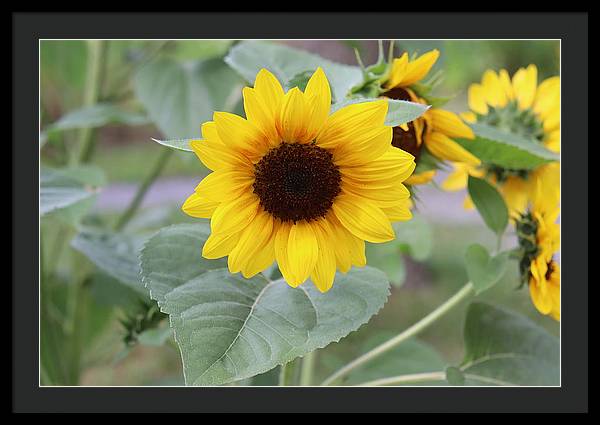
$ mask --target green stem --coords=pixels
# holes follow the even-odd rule
[[[103,63],[103,54],[105,51],[102,44],[104,42],[100,40],[88,40],[87,48],[88,54],[87,71],[83,103],[84,107],[92,106],[98,101],[101,73],[100,71]],[[80,130],[78,143],[79,151],[75,163],[88,162],[91,156],[93,149],[93,129],[87,127]]]
[[[355,369],[387,352],[412,337],[418,334],[462,301],[474,293],[473,283],[469,282],[454,295],[444,303],[425,317],[398,335],[376,347],[363,355],[357,358],[340,369],[323,381],[321,385],[331,385]]]
[[[294,385],[295,378],[297,373],[297,369],[299,362],[294,360],[281,366],[280,370],[279,381],[279,386],[290,386]]]
[[[403,384],[416,383],[440,381],[444,381],[446,379],[446,375],[444,371],[440,372],[432,372],[412,374],[403,375],[391,377],[384,378],[366,382],[356,385],[358,386],[381,386]]]
[[[85,315],[85,303],[88,279],[84,278],[75,284],[73,295],[73,300],[74,304],[73,308],[72,319],[71,337],[70,339],[71,347],[69,367],[69,378],[71,385],[78,385],[81,371],[82,348],[82,344]]]
[[[310,386],[312,382],[312,378],[314,373],[315,363],[317,353],[318,352],[314,351],[309,353],[302,358],[302,366],[300,378],[300,386]]]
[[[115,226],[115,231],[121,230],[129,221],[133,216],[139,207],[146,193],[151,185],[160,174],[164,167],[167,163],[173,151],[168,148],[164,148],[164,149],[151,170],[139,187],[133,199],[128,207],[118,220]]]

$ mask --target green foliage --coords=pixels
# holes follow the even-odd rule
[[[469,176],[468,181],[468,191],[471,198],[478,211],[486,224],[491,230],[499,236],[504,232],[508,223],[508,210],[503,198],[497,190],[489,183],[485,180]]]
[[[241,82],[238,76],[219,59],[181,64],[172,59],[165,58],[157,61],[152,62],[140,69],[134,80],[135,92],[137,97],[146,109],[150,117],[167,138],[189,138],[200,136],[200,127],[203,122],[210,121],[214,111],[228,111],[234,108],[241,96]]]
[[[486,164],[494,164],[505,168],[529,170],[536,168],[546,163],[559,160],[559,156],[546,148],[541,144],[537,142],[515,134],[505,132],[491,126],[483,124],[476,123],[470,125],[476,135],[475,139],[455,139],[458,143]]]
[[[413,213],[413,218],[405,222],[396,222],[392,224],[397,238],[392,242],[399,247],[401,251],[409,255],[416,260],[420,261],[424,261],[430,256],[433,246],[433,230],[430,224],[424,217],[417,213]]]
[[[397,244],[392,241],[392,242],[381,244],[376,244],[366,243],[366,252],[367,262],[370,266],[375,267],[385,272],[390,282],[395,286],[400,287],[404,283],[406,276],[406,271],[404,261],[400,250]]]
[[[48,127],[47,131],[61,131],[75,129],[101,127],[110,124],[119,124],[135,126],[149,123],[148,118],[143,114],[127,111],[116,105],[105,103],[101,103],[91,106],[74,110],[64,115],[56,122]]]
[[[282,84],[293,80],[297,75],[307,71],[315,71],[319,66],[323,69],[329,81],[333,98],[338,101],[343,100],[351,88],[362,80],[362,73],[359,67],[345,65],[333,62],[311,53],[283,45],[269,42],[253,41],[242,41],[234,46],[224,60],[249,83],[253,84],[257,74],[263,67],[274,74]]]
[[[202,224],[186,225],[164,228],[146,243],[141,256],[143,281],[163,311],[169,314],[181,352],[187,385],[218,385],[250,377],[264,372],[338,340],[362,325],[383,306],[389,293],[389,285],[383,273],[371,268],[354,269],[345,275],[338,274],[333,288],[323,295],[310,283],[298,288],[291,288],[282,280],[270,281],[260,274],[248,280],[230,273],[223,267],[223,262],[201,259],[200,250],[209,233],[209,226]]]
[[[474,285],[476,293],[478,294],[490,288],[500,280],[504,274],[509,257],[509,251],[502,252],[492,258],[485,247],[478,244],[474,244],[469,246],[465,255],[465,262],[469,279]]]
[[[98,187],[104,183],[101,176],[91,169],[54,169],[43,167],[40,172],[40,216],[72,206],[92,197],[97,193]]]
[[[518,314],[483,303],[472,303],[467,313],[464,334],[466,354],[459,370],[464,374],[466,385],[559,385],[560,381],[560,347],[558,339],[530,320]]]

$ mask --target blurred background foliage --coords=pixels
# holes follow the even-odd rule
[[[130,288],[99,270],[68,243],[81,227],[112,223],[129,204],[138,186],[164,149],[150,139],[165,137],[144,115],[144,109],[135,95],[134,77],[146,64],[167,58],[183,63],[210,59],[221,60],[235,42],[226,40],[202,41],[112,41],[104,42],[98,80],[98,101],[117,105],[130,115],[107,120],[107,124],[93,130],[93,165],[102,172],[103,189],[80,210],[51,214],[42,220],[42,252],[45,272],[42,283],[41,340],[42,384],[121,385],[182,385],[181,358],[165,321]],[[486,229],[476,212],[462,210],[463,193],[444,193],[434,183],[418,192],[417,210],[428,231],[421,233],[424,255],[409,255],[401,250],[369,247],[370,256],[376,257],[395,283],[385,308],[364,327],[318,353],[317,380],[321,379],[383,337],[404,329],[428,313],[462,286],[467,279],[463,257],[468,244],[477,243],[490,247],[495,244],[495,236]],[[512,74],[517,68],[533,63],[537,65],[541,79],[559,73],[559,41],[400,41],[396,43],[396,52],[425,52],[433,48],[440,48],[441,56],[434,69],[443,69],[445,79],[438,89],[440,95],[455,96],[445,107],[458,112],[466,110],[466,90],[469,84],[479,81],[483,70],[505,68]],[[83,130],[77,127],[60,131],[51,131],[67,114],[80,108],[85,102],[89,49],[86,41],[45,41],[41,42],[40,90],[41,94],[41,164],[56,169],[70,164]],[[165,225],[193,221],[178,209],[187,195],[207,172],[192,153],[175,152],[145,196],[140,209],[124,229],[147,235]],[[461,362],[463,354],[462,336],[465,304],[422,333],[418,339],[436,351],[445,364]],[[535,312],[526,289],[517,290],[518,274],[516,265],[512,264],[501,283],[479,297],[522,313],[558,336],[560,324]],[[375,63],[377,55],[377,41],[291,40],[280,42],[315,53],[333,61],[356,65],[354,48],[358,49],[366,64]],[[274,385],[277,371],[272,371],[245,384]],[[75,298],[69,294],[77,279],[84,279],[87,290]],[[79,343],[71,341],[73,326],[83,326]],[[74,368],[64,350],[72,351],[81,364]],[[151,333],[143,334],[144,323],[160,323]],[[514,247],[514,233],[505,238],[506,247]],[[134,333],[137,325],[143,336]]]

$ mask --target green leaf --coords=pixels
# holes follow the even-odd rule
[[[42,216],[54,211],[66,208],[86,199],[93,197],[97,192],[97,187],[85,183],[71,175],[67,169],[58,169],[42,168],[40,172],[40,215]]]
[[[533,169],[552,161],[557,161],[560,159],[559,155],[549,150],[539,143],[533,140],[529,140],[520,136],[502,131],[494,127],[488,125],[475,123],[470,125],[476,136],[474,140],[466,139],[454,139],[462,146],[484,162],[497,165],[505,168],[516,169]]]
[[[503,198],[497,190],[489,183],[485,180],[470,176],[468,177],[468,192],[473,202],[484,221],[489,228],[499,236],[503,233],[508,223],[508,210]]]
[[[214,261],[203,259],[201,255],[202,246],[210,232],[209,226],[203,223],[177,225],[162,229],[146,243],[141,255],[142,274],[144,283],[162,310],[169,315],[182,356],[185,379],[188,385],[219,385],[254,376],[336,341],[357,329],[381,309],[389,294],[388,280],[382,272],[371,268],[354,269],[344,275],[337,274],[335,286],[323,295],[309,282],[298,288],[291,288],[282,280],[270,281],[261,274],[249,279],[228,273],[224,260]]]
[[[415,339],[411,339],[404,342],[400,345],[380,356],[376,361],[368,363],[352,372],[343,383],[345,385],[356,385],[371,381],[388,377],[419,373],[436,372],[443,370],[446,364],[440,354],[427,344]],[[364,345],[362,352],[366,353],[380,344],[388,340],[397,334],[390,332],[382,332],[369,339]]]
[[[428,221],[418,214],[413,214],[413,218],[409,221],[397,222],[393,223],[393,227],[397,238],[393,242],[403,252],[408,254],[417,261],[424,261],[430,256],[433,246],[433,231]]]
[[[468,247],[465,256],[465,260],[467,272],[469,279],[474,285],[476,293],[478,294],[490,288],[499,281],[505,272],[509,256],[509,251],[502,252],[491,258],[485,247],[478,244],[473,244]]]
[[[201,124],[211,120],[214,111],[227,111],[232,109],[239,101],[241,97],[241,82],[238,76],[220,59],[215,59],[190,63],[179,63],[172,59],[163,59],[144,66],[136,75],[134,79],[135,93],[153,121],[167,138],[179,139],[199,137]]]
[[[366,252],[367,262],[370,266],[375,267],[385,272],[388,278],[393,285],[399,287],[404,283],[406,276],[406,272],[403,258],[397,245],[393,241],[389,243],[377,244],[366,243]]]
[[[148,294],[141,282],[139,262],[139,252],[145,240],[145,237],[120,233],[114,233],[99,229],[83,228],[71,242],[72,247],[84,255],[102,271],[147,298]]]
[[[459,386],[461,386],[465,384],[465,379],[464,375],[460,369],[456,367],[452,366],[446,368],[445,373],[446,371],[446,379],[450,385]]]
[[[387,99],[388,103],[388,111],[385,122],[385,125],[390,126],[397,126],[412,121],[420,116],[429,109],[429,106],[413,102],[399,100]],[[357,98],[353,99],[348,99],[332,104],[331,110],[330,114],[344,107],[353,104],[381,100],[377,98]]]
[[[172,148],[178,150],[189,152],[193,152],[190,146],[190,142],[194,140],[201,140],[200,138],[182,139],[164,140],[160,140],[152,137],[152,140],[164,146]]]
[[[173,334],[173,330],[169,327],[165,327],[161,328],[155,328],[146,330],[139,334],[137,341],[142,345],[151,346],[161,346],[165,344]]]
[[[460,368],[466,380],[464,385],[532,385],[547,386],[560,384],[560,345],[558,339],[527,318],[515,313],[483,303],[478,302],[470,305],[467,314],[464,333],[466,355]]]
[[[58,131],[82,128],[87,128],[100,127],[109,124],[122,124],[134,126],[146,124],[150,121],[145,115],[124,110],[116,105],[104,103],[102,103],[72,111],[64,115],[56,122],[48,127],[47,131]]]
[[[306,71],[313,71],[320,67],[324,70],[330,85],[334,99],[341,100],[345,98],[351,88],[362,81],[362,72],[359,67],[346,65],[333,62],[311,53],[276,43],[257,41],[242,41],[233,47],[225,58],[225,62],[238,72],[250,84],[254,83],[256,75],[263,67],[274,74],[282,84],[288,82],[298,75]]]

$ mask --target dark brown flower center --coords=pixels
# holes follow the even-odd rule
[[[392,145],[412,154],[415,158],[416,161],[421,153],[422,144],[419,145],[415,127],[411,121],[408,125],[408,131],[403,130],[401,127],[394,127],[393,132]],[[397,100],[412,101],[411,97],[407,90],[400,88],[395,88],[383,93],[383,96]]]
[[[315,220],[320,217],[324,217],[331,207],[334,199],[341,191],[341,177],[338,167],[334,164],[332,154],[326,150],[313,144],[284,143],[270,150],[255,166],[255,181],[252,188],[259,198],[261,206],[275,217],[285,221]]]

